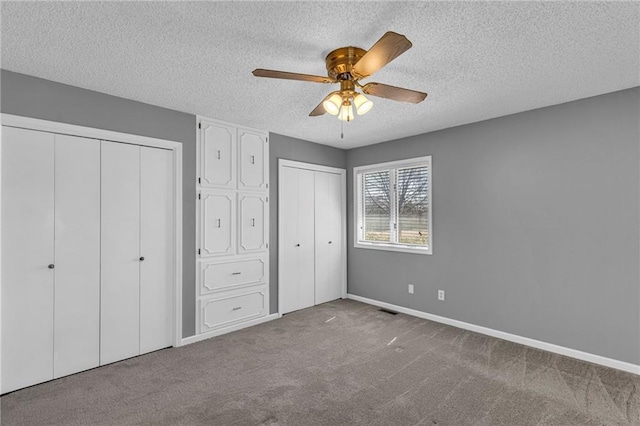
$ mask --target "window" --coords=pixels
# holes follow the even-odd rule
[[[432,254],[431,187],[431,156],[354,168],[354,183],[356,226],[355,247],[427,254]]]

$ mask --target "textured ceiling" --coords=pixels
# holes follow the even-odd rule
[[[2,68],[168,108],[228,121],[329,145],[350,148],[413,135],[633,87],[640,85],[640,4],[636,2],[174,2],[2,2]],[[324,56],[334,48],[351,45],[367,49],[388,30],[406,35],[414,46],[368,80],[429,92],[428,99],[416,106],[373,97],[374,107],[369,113],[344,126],[345,139],[340,140],[340,121],[333,116],[307,117],[309,113],[335,85],[253,78],[253,68],[267,68],[325,76]]]

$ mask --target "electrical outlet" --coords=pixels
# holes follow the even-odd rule
[[[440,301],[444,301],[445,299],[445,291],[443,290],[438,290],[438,300]]]
[[[408,293],[410,294],[414,294],[414,285],[412,284],[408,284]]]

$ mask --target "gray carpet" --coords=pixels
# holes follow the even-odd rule
[[[167,349],[53,381],[9,394],[1,398],[2,425],[62,424],[66,425],[175,424],[242,425],[627,425],[640,425],[640,377],[409,316],[384,314],[375,307],[348,300],[340,300],[286,315],[282,319],[180,348]]]

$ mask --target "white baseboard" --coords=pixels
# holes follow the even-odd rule
[[[480,326],[444,317],[367,298],[351,294],[347,294],[349,299],[395,311],[401,313],[425,319],[490,336],[550,352],[605,366],[635,374],[640,375],[640,365],[633,364],[557,345],[536,340]]]
[[[263,323],[277,319],[281,317],[280,313],[276,313],[270,315],[246,322],[232,326],[212,331],[205,333],[187,337],[182,339],[180,347],[182,346],[190,344],[204,340],[221,335]]]

